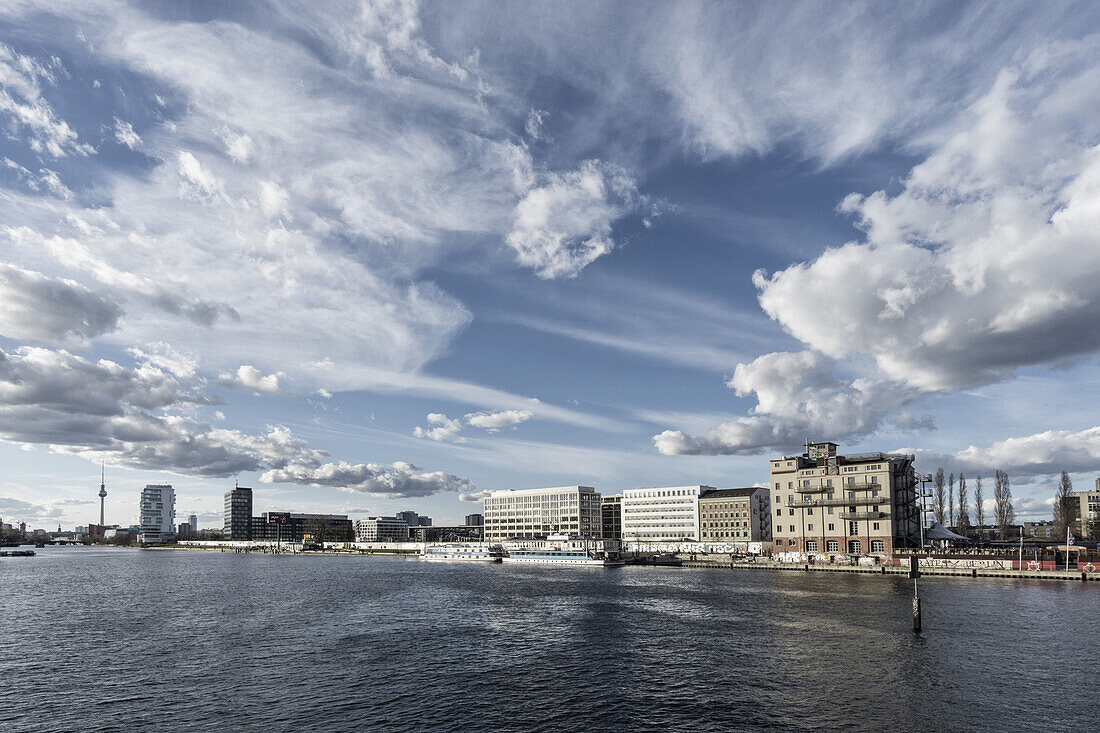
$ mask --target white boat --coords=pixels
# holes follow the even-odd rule
[[[503,558],[505,563],[524,563],[606,567],[623,565],[624,561],[615,553],[607,553],[581,549],[570,549],[545,548],[541,549],[517,549],[509,551],[508,555]]]
[[[468,544],[448,544],[426,545],[421,552],[420,559],[427,561],[466,562],[500,562],[503,556],[503,549],[501,545],[489,545],[476,543]]]

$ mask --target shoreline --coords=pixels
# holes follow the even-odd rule
[[[641,562],[633,563],[628,561],[625,566],[723,570],[751,570],[789,572],[817,572],[891,576],[908,576],[908,567],[882,565],[878,566],[856,566],[792,563],[781,563],[766,561],[743,563],[724,561],[688,560],[684,558],[680,564],[665,564]],[[964,578],[1001,578],[1089,582],[1100,582],[1100,575],[1078,570],[1062,571],[1043,570],[1029,571],[980,568],[920,568],[921,577],[932,576]],[[238,548],[166,545],[153,547],[137,548],[142,550],[219,552],[230,554],[253,554],[310,556],[420,559],[418,554],[405,551],[358,551],[336,550],[320,551],[316,550],[276,553]]]

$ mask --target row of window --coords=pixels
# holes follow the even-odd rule
[[[860,540],[849,540],[847,544],[849,554],[860,554],[863,550],[863,542]],[[882,540],[871,540],[870,545],[870,552],[875,553],[881,553],[885,552],[885,542]],[[839,541],[829,539],[826,543],[826,552],[839,552],[840,548]],[[808,552],[819,552],[819,544],[817,540],[807,540],[805,550]],[[788,546],[793,547],[797,545],[797,540],[788,540]]]
[[[858,534],[858,522],[854,520],[849,522],[849,534]],[[872,522],[872,531],[880,531],[880,522]],[[831,532],[835,530],[835,523],[827,523],[827,531]],[[814,532],[814,523],[808,523],[806,529],[807,532]],[[796,533],[796,525],[789,525],[789,533]],[[781,533],[782,527],[778,524],[776,528]]]

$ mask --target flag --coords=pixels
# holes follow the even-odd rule
[[[1072,533],[1068,533],[1067,545],[1074,545],[1074,537]]]

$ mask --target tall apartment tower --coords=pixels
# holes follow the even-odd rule
[[[776,553],[800,553],[831,555],[890,555],[894,548],[919,545],[920,517],[917,501],[917,487],[913,455],[889,454],[878,452],[839,456],[837,443],[807,443],[805,454],[770,460],[773,547]]]
[[[142,491],[140,501],[140,513],[141,543],[146,544],[161,544],[170,540],[176,531],[175,518],[174,488],[170,485],[146,485]]]
[[[236,486],[226,493],[224,499],[224,515],[223,540],[247,541],[251,539],[251,528],[253,505],[252,489]]]

